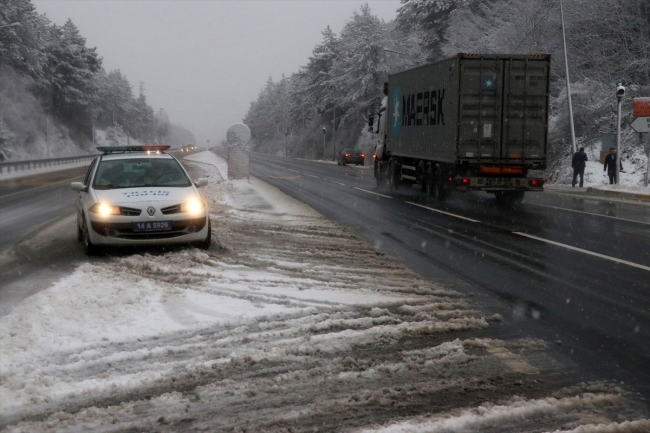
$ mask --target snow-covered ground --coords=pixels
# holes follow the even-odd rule
[[[624,156],[622,162],[624,171],[620,173],[620,185],[628,190],[635,192],[647,192],[649,188],[643,187],[644,177],[647,170],[647,163],[648,159],[643,150],[643,146],[636,146],[632,148],[624,149]],[[594,187],[600,189],[609,189],[609,178],[603,170],[603,165],[600,161],[601,144],[600,140],[587,145],[586,144],[585,149],[588,159],[585,170],[584,179],[584,187]],[[571,156],[566,159],[562,170],[554,181],[560,184],[571,184],[573,172],[571,165]]]
[[[491,432],[552,431],[599,432],[649,432],[650,423],[625,389],[609,383],[578,384],[572,387],[553,386],[559,367],[549,359],[546,342],[531,339],[503,340],[489,337],[489,328],[502,317],[483,313],[473,299],[420,277],[399,262],[359,240],[352,231],[339,226],[259,180],[224,181],[227,165],[213,153],[201,152],[187,158],[201,163],[213,181],[202,191],[212,210],[213,244],[209,251],[187,248],[118,255],[80,264],[72,274],[23,301],[0,321],[0,427],[10,432],[237,431]]]

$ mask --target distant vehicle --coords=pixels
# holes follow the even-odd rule
[[[337,164],[345,166],[346,164],[364,165],[365,161],[365,155],[361,152],[353,150],[347,149],[338,153],[337,158]]]
[[[207,185],[208,179],[200,178],[193,182],[181,164],[173,156],[163,153],[171,146],[163,145],[146,145],[142,146],[123,146],[97,147],[103,154],[92,161],[83,182],[73,182],[70,187],[78,193],[76,200],[78,240],[83,244],[84,252],[89,255],[96,253],[101,246],[127,246],[190,243],[204,249],[210,248],[211,228],[208,209],[196,188]]]
[[[544,179],[527,177],[529,170],[541,170],[546,167],[548,130],[551,56],[547,54],[517,55],[495,55],[459,54],[454,57],[391,75],[387,82],[385,111],[380,115],[378,132],[380,139],[375,151],[374,174],[378,185],[388,184],[391,188],[416,184],[431,196],[442,201],[454,191],[480,190],[494,193],[498,201],[510,203],[522,200],[526,191],[542,191]],[[374,120],[371,116],[368,124],[372,128]]]

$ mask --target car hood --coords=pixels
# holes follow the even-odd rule
[[[98,202],[127,205],[130,203],[157,202],[163,201],[173,203],[181,203],[191,198],[198,197],[192,187],[174,188],[152,187],[150,188],[134,188],[106,190],[95,190],[96,197]]]

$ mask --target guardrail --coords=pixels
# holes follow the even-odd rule
[[[0,174],[11,173],[13,167],[13,172],[30,170],[38,168],[58,165],[71,164],[87,161],[90,161],[98,155],[83,155],[81,156],[65,157],[44,159],[7,162],[0,163]]]

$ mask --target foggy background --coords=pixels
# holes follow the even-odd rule
[[[270,76],[277,80],[284,74],[288,76],[305,64],[315,45],[322,41],[322,31],[329,25],[337,34],[355,10],[367,3],[375,15],[384,20],[393,20],[400,0],[380,1],[86,1],[33,0],[38,12],[43,14],[60,26],[70,17],[87,41],[87,47],[96,47],[107,72],[118,68],[129,79],[137,95],[139,83],[143,82],[148,103],[156,110],[164,108],[171,120],[194,132],[198,145],[205,145],[207,138],[214,144],[221,141],[230,125],[241,121]]]

